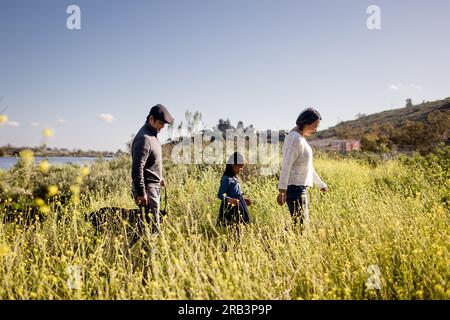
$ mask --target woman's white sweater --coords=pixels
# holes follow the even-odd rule
[[[311,186],[315,184],[320,188],[328,187],[320,178],[315,171],[313,165],[313,153],[311,148],[305,138],[296,131],[291,131],[287,136],[284,142],[282,150],[282,166],[278,188],[286,191],[288,185],[296,185]]]

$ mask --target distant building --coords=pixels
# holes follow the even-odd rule
[[[318,139],[308,142],[311,146],[320,150],[337,152],[344,153],[350,152],[354,150],[361,150],[361,145],[360,140],[352,139]]]
[[[411,99],[409,97],[406,101],[406,108],[414,107],[413,106],[413,104]]]

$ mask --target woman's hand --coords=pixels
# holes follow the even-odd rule
[[[232,205],[238,206],[239,204],[239,199],[231,198],[227,198],[227,202]]]
[[[277,198],[277,203],[281,206],[283,206],[286,201],[286,192],[284,191],[280,191]]]
[[[247,206],[248,206],[252,205],[252,200],[248,198],[243,199],[245,200]]]

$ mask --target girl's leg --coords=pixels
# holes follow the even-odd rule
[[[219,210],[218,225],[226,225],[236,223],[238,220],[238,212],[237,207],[234,207],[229,204],[227,204],[222,201],[221,205]]]

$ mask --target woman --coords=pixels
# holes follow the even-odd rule
[[[313,153],[311,148],[305,138],[316,132],[321,120],[319,112],[312,108],[308,108],[301,113],[297,119],[295,127],[288,134],[284,142],[282,153],[283,157],[282,166],[278,187],[279,191],[277,202],[281,207],[286,201],[295,225],[300,218],[300,225],[309,224],[308,199],[307,192],[307,188],[315,183],[324,192],[328,191],[328,187],[320,178],[315,171],[313,165]]]

